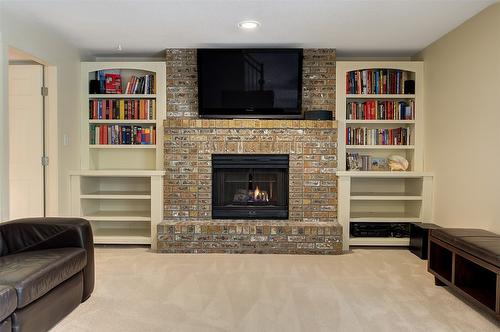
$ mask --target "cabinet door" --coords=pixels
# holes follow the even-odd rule
[[[41,160],[43,153],[43,98],[41,94],[41,88],[43,84],[43,67],[39,65],[9,65],[9,199],[10,219],[40,216],[44,216],[44,172]]]

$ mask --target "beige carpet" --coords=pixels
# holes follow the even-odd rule
[[[389,249],[358,249],[351,253],[340,256],[236,255],[175,255],[150,253],[147,249],[134,247],[101,247],[96,249],[96,287],[92,297],[61,322],[53,331],[260,331],[472,331],[499,331],[499,324],[451,294],[444,288],[434,286],[433,279],[426,271],[426,263],[405,250]]]

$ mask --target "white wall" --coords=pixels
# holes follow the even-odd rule
[[[8,107],[5,102],[6,97],[8,93],[6,68],[5,63],[7,55],[7,50],[4,46],[3,37],[3,6],[0,1],[0,222],[8,217],[6,209],[8,204],[6,188],[8,188],[8,161],[5,159],[8,154],[8,133],[5,129],[5,126],[8,122],[7,114],[8,110]]]
[[[78,169],[80,162],[79,142],[80,135],[79,116],[80,94],[79,79],[81,55],[77,47],[67,42],[58,34],[32,22],[27,21],[17,17],[3,7],[0,1],[0,133],[1,137],[0,146],[0,216],[2,221],[8,218],[8,163],[6,159],[8,148],[8,88],[7,84],[8,64],[7,50],[9,46],[14,47],[45,61],[46,63],[57,67],[58,81],[58,93],[57,104],[59,121],[58,126],[59,136],[59,207],[61,216],[69,214],[69,170]],[[69,138],[69,145],[63,146],[63,134],[67,134]]]
[[[417,56],[425,62],[425,142],[424,157],[425,169],[435,173],[435,222],[443,226],[452,227],[477,227],[500,233],[500,3],[491,6],[432,44]]]

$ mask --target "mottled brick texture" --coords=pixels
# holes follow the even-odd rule
[[[166,53],[167,75],[167,119],[164,124],[165,132],[165,154],[164,220],[158,227],[158,251],[163,252],[203,252],[258,253],[333,254],[342,253],[342,228],[337,221],[337,192],[335,172],[337,165],[337,130],[335,121],[277,120],[198,120],[196,54],[194,49],[169,49]],[[289,220],[211,220],[212,172],[211,155],[225,153],[290,154],[289,183]],[[305,49],[303,68],[303,110],[327,109],[335,113],[335,49]]]
[[[165,134],[165,195],[164,215],[166,220],[211,220],[212,167],[211,162],[212,154],[234,153],[289,154],[289,200],[290,222],[331,222],[336,219],[337,191],[335,174],[337,165],[336,154],[336,123],[332,121],[278,120],[205,120],[169,119],[164,122]]]
[[[166,118],[173,117],[196,118],[198,116],[197,75],[197,62],[195,49],[167,49],[166,54],[166,97],[167,101],[166,110]]]
[[[333,112],[335,119],[335,110],[336,58],[336,53],[334,49],[304,49],[303,68],[303,80],[302,107],[304,111],[311,110],[329,110]]]
[[[166,49],[166,56],[167,98],[167,118],[175,117],[190,118],[197,118],[198,114],[197,77],[197,62],[195,49]],[[303,80],[302,107],[303,111],[324,109],[332,111],[335,116],[335,73],[336,69],[335,65],[336,53],[335,49],[304,49],[303,68]]]
[[[338,254],[342,252],[342,229],[337,223],[318,223],[311,225],[270,221],[262,222],[235,221],[226,223],[216,222],[162,222],[158,227],[158,251],[169,253],[252,253],[295,254]]]

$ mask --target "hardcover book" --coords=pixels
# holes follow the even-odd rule
[[[122,93],[121,84],[121,75],[119,74],[112,74],[106,73],[105,76],[105,90],[107,94],[120,94]]]

